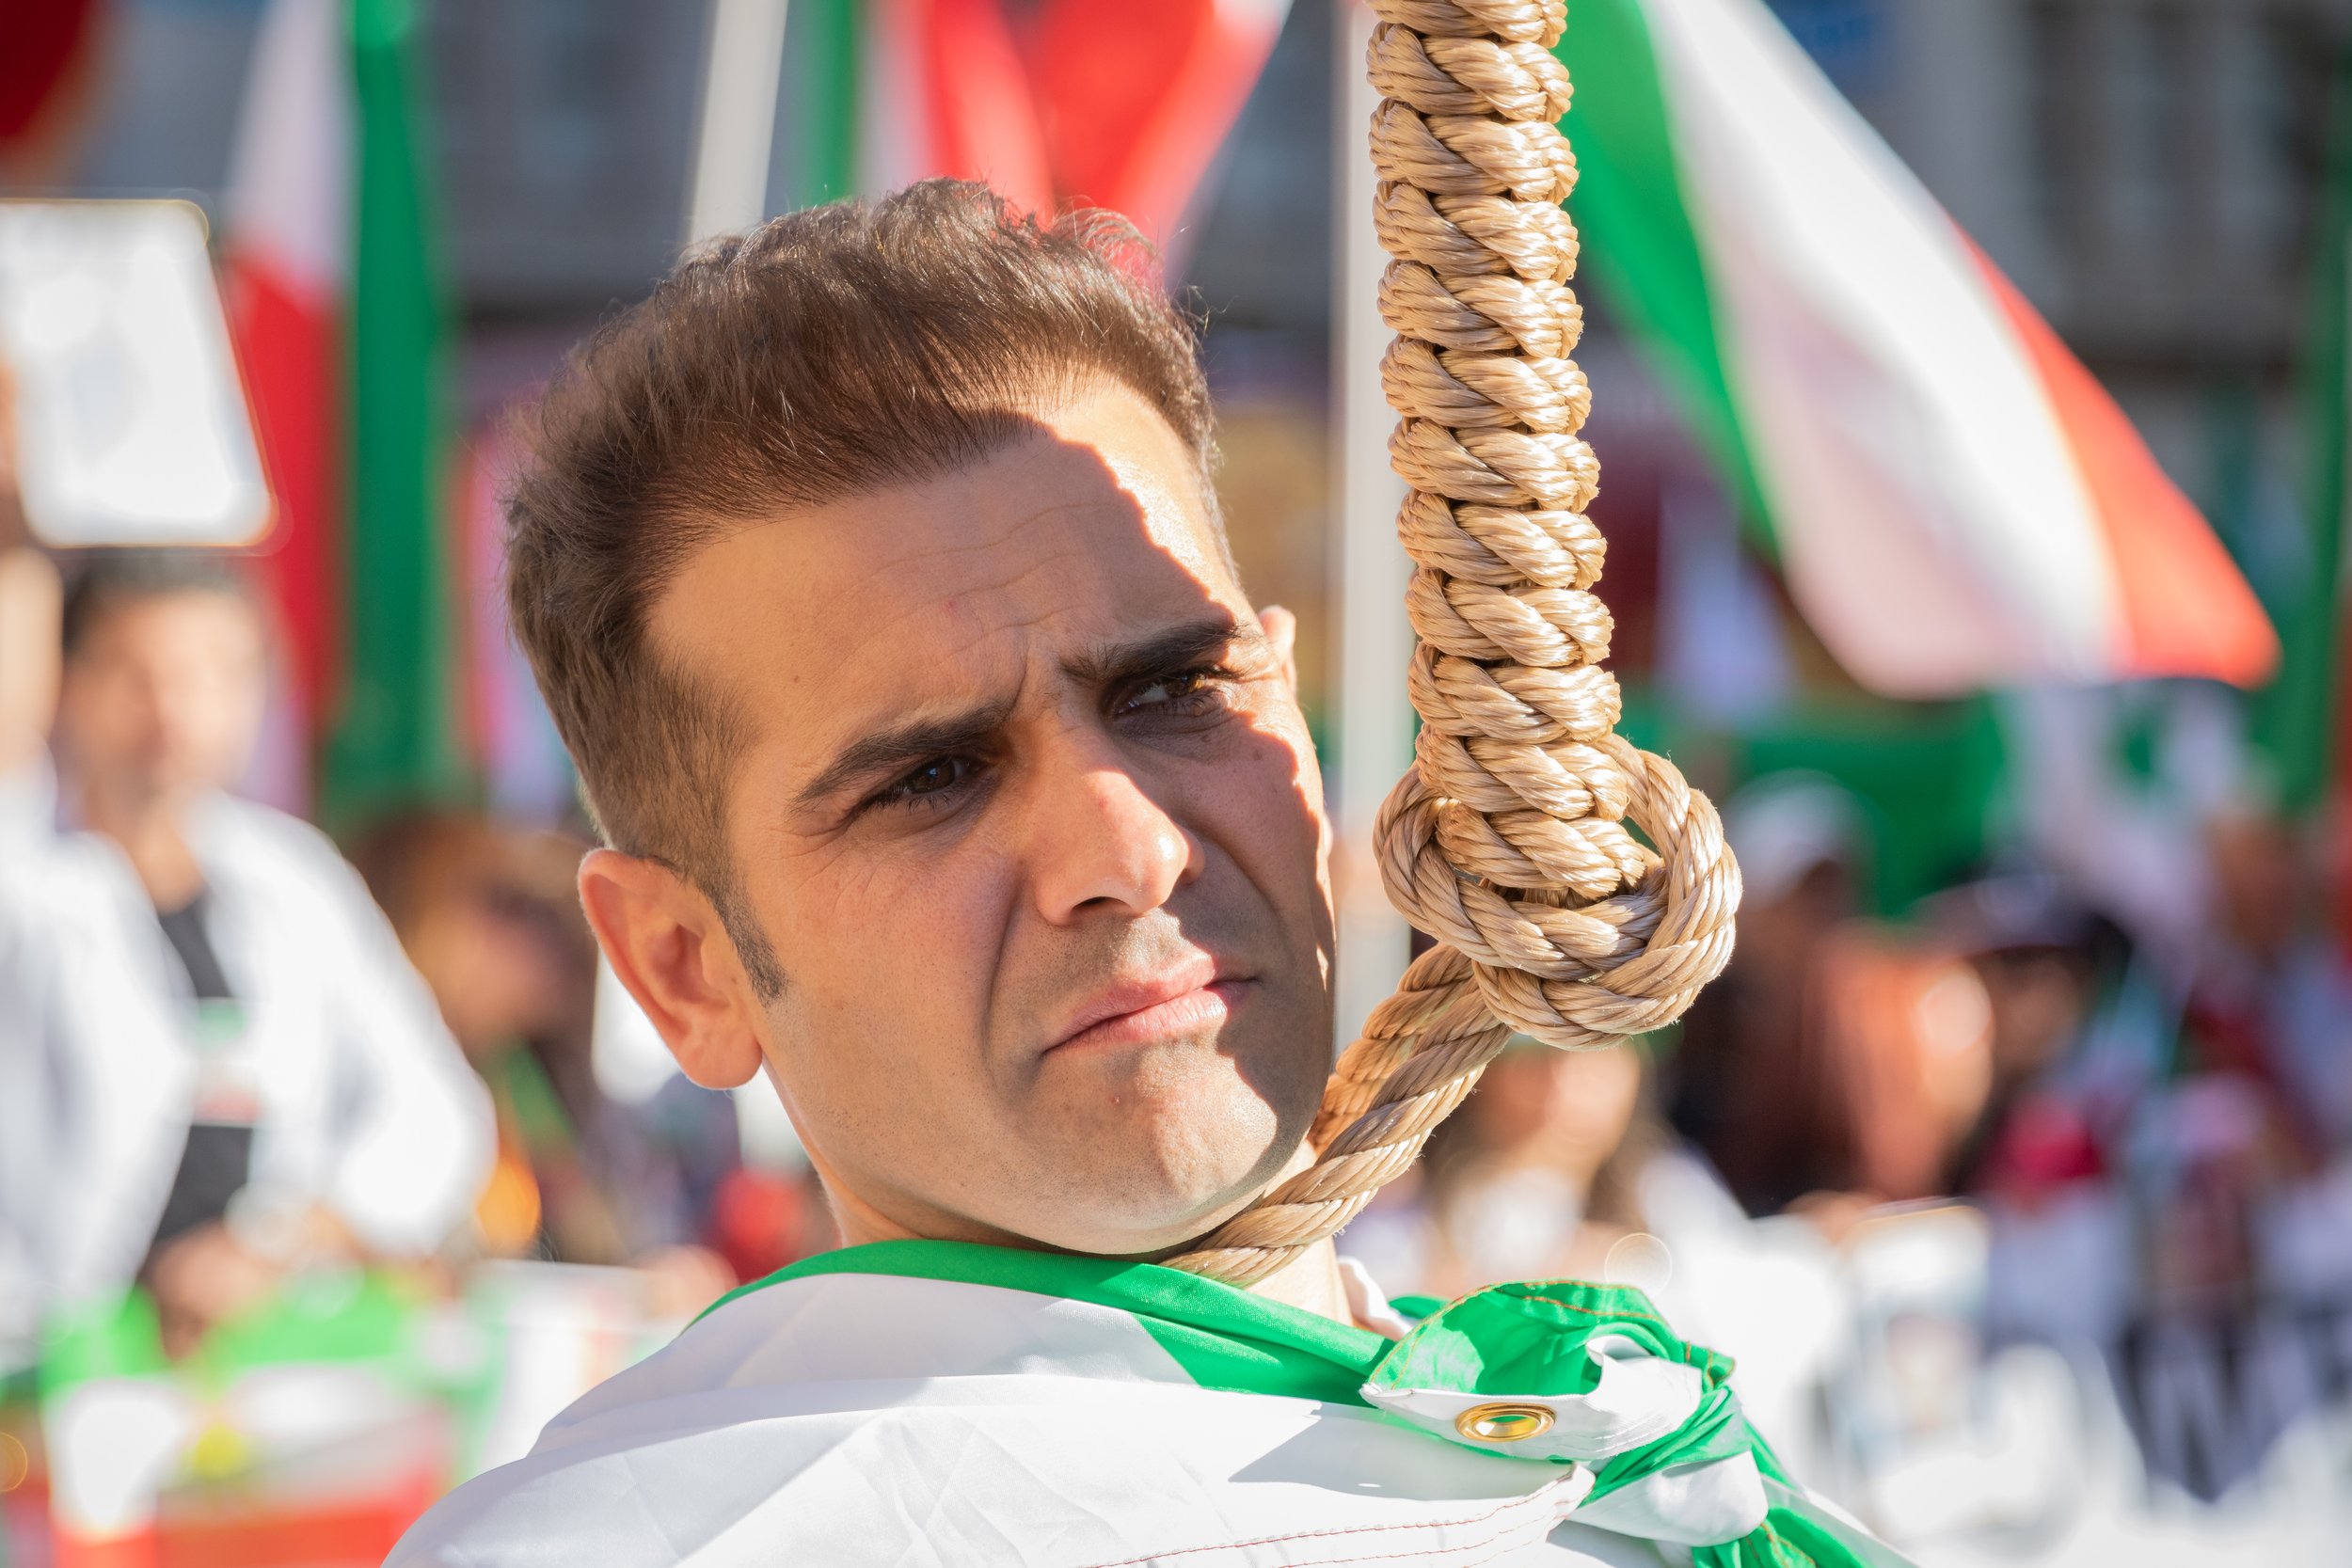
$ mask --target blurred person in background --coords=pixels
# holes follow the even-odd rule
[[[2352,1167],[2343,1157],[2352,1132],[2352,974],[2322,918],[2317,859],[2300,828],[2243,798],[2214,813],[2203,827],[2211,903],[2174,1038],[2163,1039],[2120,1151],[2133,1183],[2151,1301],[2195,1309],[2228,1308],[2276,1292],[2326,1300],[2352,1291]]]
[[[2131,970],[2130,938],[2114,923],[2082,909],[2047,875],[2010,871],[1945,891],[1923,902],[1917,919],[1933,945],[1968,963],[1979,978],[1990,1012],[1989,1072],[1983,1111],[1964,1138],[1953,1174],[1954,1190],[2032,1204],[2069,1182],[2096,1179],[2106,1171],[2100,1123],[2114,1115],[2114,1096],[2090,1046]]]
[[[1739,945],[1724,975],[1699,997],[1684,1022],[1668,1102],[1673,1125],[1705,1153],[1743,1206],[1753,1214],[1775,1213],[1804,1195],[1846,1180],[1836,1094],[1810,1011],[1818,1003],[1818,970],[1830,935],[1857,911],[1870,857],[1867,824],[1853,795],[1822,774],[1788,771],[1749,784],[1724,809],[1725,831],[1741,867],[1744,889]]]
[[[1836,1231],[1841,1219],[1872,1205],[1944,1196],[1955,1192],[1964,1148],[1985,1113],[1994,1080],[1994,1015],[1984,984],[1971,965],[1908,928],[1856,920],[1833,931],[1821,947],[1805,1037],[1817,1088],[1817,1186],[1792,1203]]]
[[[1489,1282],[1556,1276],[1602,1278],[1613,1249],[1628,1236],[1646,1231],[1641,1187],[1654,1160],[1681,1158],[1646,1101],[1647,1065],[1640,1050],[1623,1046],[1587,1052],[1562,1052],[1521,1040],[1491,1065],[1459,1112],[1435,1132],[1427,1148],[1425,1179],[1429,1244],[1422,1279],[1429,1292],[1450,1298]]]
[[[2187,1017],[2188,1031],[2199,1048],[2195,1067],[2240,1075],[2275,1101],[2306,1154],[2352,1146],[2352,971],[2341,938],[2328,928],[2318,873],[2320,861],[2306,832],[2273,813],[2241,808],[2218,814],[2205,832],[2214,906],[2208,939],[2201,946]]]
[[[643,1268],[655,1317],[690,1315],[739,1281],[717,1253],[703,1245],[714,1192],[735,1162],[716,1147],[734,1132],[729,1102],[700,1090],[716,1115],[699,1127],[680,1127],[652,1107],[623,1108],[599,1087],[589,1053],[596,951],[572,886],[583,845],[557,833],[520,831],[477,816],[437,811],[399,817],[374,832],[354,857],[468,1059],[489,1089],[499,1129],[497,1164],[475,1207],[480,1243],[489,1255]]]
[[[1869,827],[1859,801],[1842,786],[1819,773],[1787,772],[1756,780],[1729,802],[1724,817],[1746,883],[1740,945],[1721,982],[1703,994],[1686,1020],[1675,1064],[1672,1122],[1710,1160],[1751,1215],[1803,1209],[1834,1238],[1870,1206],[1950,1193],[1965,1143],[1982,1115],[1992,1085],[1992,1017],[1982,980],[1959,958],[1904,929],[1860,917],[1871,855]]]
[[[264,628],[242,579],[226,561],[190,553],[125,551],[92,559],[71,587],[62,616],[63,679],[56,731],[59,828],[0,873],[0,1221],[47,1311],[105,1300],[136,1281],[153,1292],[167,1351],[190,1350],[213,1324],[262,1302],[287,1273],[317,1260],[427,1254],[465,1221],[494,1148],[488,1103],[359,879],[315,829],[226,792],[244,768],[262,714]]]

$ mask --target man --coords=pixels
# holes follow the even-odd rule
[[[395,1549],[394,1564],[1655,1562],[1639,1535],[1726,1540],[1722,1520],[1661,1522],[1658,1494],[1580,1509],[1607,1470],[1565,1463],[1564,1436],[1629,1455],[1728,1405],[1719,1376],[1625,1344],[1629,1374],[1584,1355],[1583,1323],[1539,1343],[1592,1378],[1542,1410],[1427,1386],[1445,1330],[1413,1332],[1322,1243],[1249,1292],[1155,1266],[1298,1167],[1328,1061],[1331,922],[1320,778],[1295,689],[1290,615],[1251,607],[1233,573],[1210,488],[1211,413],[1189,337],[1112,229],[1021,221],[980,187],[934,182],[875,203],[803,212],[697,256],[577,353],[539,407],[533,456],[510,505],[510,606],[609,844],[582,863],[580,891],[606,954],[689,1074],[716,1086],[767,1074],[793,1117],[849,1243],[724,1300],[664,1352],[581,1400],[523,1461],[460,1489]]]
[[[50,830],[0,866],[0,1233],[22,1273],[16,1311],[50,1313],[108,1299],[136,1280],[153,1291],[167,1350],[190,1349],[214,1323],[257,1302],[289,1271],[312,1259],[425,1253],[462,1222],[486,1167],[491,1136],[485,1100],[356,875],[314,829],[223,791],[242,772],[261,718],[264,679],[262,626],[240,579],[225,562],[192,554],[125,552],[88,564],[67,595],[57,738],[60,808],[76,831]]]

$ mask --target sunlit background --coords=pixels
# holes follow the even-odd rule
[[[1735,967],[1681,1028],[1601,1058],[1508,1055],[1408,1178],[1341,1239],[1395,1293],[1571,1270],[1645,1284],[1692,1334],[1739,1356],[1743,1398],[1796,1470],[1927,1564],[2343,1560],[2352,1504],[2352,866],[2339,748],[2352,2],[2309,0],[1571,0],[1568,53],[1652,29],[1657,146],[1626,82],[1579,75],[1584,335],[1625,728],[1723,801],[1750,890]],[[116,1315],[17,1322],[0,1436],[0,1563],[370,1562],[439,1490],[520,1450],[562,1402],[673,1332],[701,1282],[751,1277],[831,1243],[819,1198],[766,1090],[728,1102],[678,1080],[596,966],[567,886],[586,828],[565,760],[497,603],[505,421],[575,340],[649,287],[691,239],[934,173],[986,174],[1025,200],[1123,205],[1202,323],[1232,540],[1252,596],[1298,612],[1303,685],[1343,830],[1343,1030],[1390,990],[1411,942],[1365,870],[1370,815],[1411,750],[1368,208],[1361,9],[1334,0],[11,0],[0,6],[0,197],[178,198],[200,210],[270,499],[261,544],[239,551],[271,623],[270,710],[244,793],[325,825],[365,874],[501,1109],[501,1164],[466,1232],[424,1268],[310,1275],[173,1361]],[[1666,58],[1675,25],[1736,15],[1838,148],[1963,257],[1972,243],[2051,342],[2054,451],[2106,470],[2092,556],[2038,552],[2074,523],[2025,515],[1998,540],[1957,494],[2029,487],[2038,448],[1958,458],[1969,424],[1866,427],[1899,358],[1828,364],[1851,341],[1761,300],[1772,257],[1725,240],[1774,148],[1710,142],[1704,72]],[[482,928],[529,953],[541,990],[469,1038],[472,972],[437,958]],[[72,581],[93,533],[44,523],[24,458],[30,548]],[[237,514],[234,465],[137,511]],[[1839,439],[1806,478],[1784,455],[1836,396]],[[1976,340],[1882,302],[1886,343]],[[2080,561],[2148,590],[2092,610]],[[0,295],[1,345],[58,318]],[[1889,634],[1871,608],[1917,603],[1948,619]],[[668,1196],[658,1222],[631,1196],[650,1166]],[[1801,213],[1822,178],[1803,161],[1784,168]],[[1819,258],[1878,255],[1818,230]],[[46,416],[19,374],[18,430]]]

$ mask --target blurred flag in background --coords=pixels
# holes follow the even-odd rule
[[[1103,5],[1091,0],[1046,0],[1017,28],[996,0],[795,0],[786,106],[800,156],[792,180],[796,203],[876,193],[931,176],[986,179],[1023,206],[1047,214],[1069,204],[1106,207],[1125,214],[1166,253],[1181,251],[1183,218],[1275,43],[1289,0],[1165,0],[1152,4]]]
[[[320,759],[318,816],[347,824],[388,803],[446,798],[464,787],[469,771],[459,724],[456,578],[450,540],[445,394],[447,341],[410,50],[415,13],[406,0],[270,0],[255,47],[230,177],[227,236],[231,319],[279,513],[262,567],[289,644],[300,707]]]
[[[2347,439],[2352,439],[2352,53],[2336,61],[2325,196],[2314,230],[2312,300],[2300,391],[2312,463],[2299,566],[2273,609],[2285,644],[2278,678],[2255,708],[2255,736],[2276,768],[2281,803],[2298,815],[2319,807],[2332,787],[2344,791],[2339,770],[2340,702],[2342,546],[2352,485],[2347,483]]]
[[[436,264],[436,224],[414,66],[415,7],[407,0],[268,0],[247,80],[226,222],[231,316],[280,516],[260,563],[284,628],[305,734],[294,744],[319,757],[316,816],[342,830],[389,805],[465,794],[507,753],[539,758],[545,739],[517,708],[501,638],[484,631],[497,564],[485,500],[495,451],[468,466],[448,441],[449,330]],[[996,0],[798,0],[779,71],[787,204],[883,190],[933,175],[988,179],[1018,202],[1046,214],[1077,203],[1122,211],[1167,254],[1180,245],[1184,214],[1275,43],[1288,0],[1179,0],[1119,7],[1054,0],[1013,21]]]
[[[2112,399],[1756,0],[1578,0],[1561,47],[1578,91],[1566,126],[1583,172],[1573,202],[1593,269],[1658,366],[1781,567],[1804,615],[1855,680],[1886,695],[1931,698],[2020,682],[2197,675],[2253,687],[2277,666],[2279,644],[2260,604],[2197,509],[2165,475]]]

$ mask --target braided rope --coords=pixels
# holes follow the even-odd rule
[[[1582,514],[1597,488],[1597,462],[1576,434],[1589,410],[1589,388],[1571,359],[1582,315],[1570,288],[1578,238],[1562,206],[1575,181],[1574,158],[1555,123],[1569,106],[1569,78],[1550,51],[1565,23],[1564,0],[1370,0],[1377,20],[1367,62],[1380,103],[1371,124],[1378,238],[1391,256],[1378,304],[1397,338],[1381,365],[1382,387],[1400,418],[1390,456],[1409,488],[1398,530],[1416,568],[1406,602],[1419,642],[1408,674],[1408,694],[1422,721],[1414,760],[1376,821],[1379,863],[1391,902],[1439,944],[1417,959],[1339,1061],[1311,1137],[1317,1163],[1274,1188],[1168,1265],[1248,1286],[1341,1227],[1403,1169],[1516,1031],[1565,1049],[1597,1047],[1673,1022],[1729,958],[1740,883],[1713,806],[1669,764],[1615,736],[1620,695],[1604,670],[1613,621],[1590,589],[1601,571],[1603,540]]]

